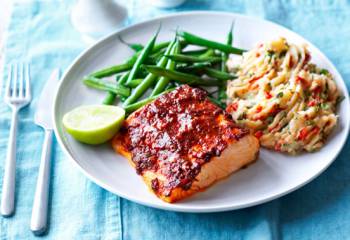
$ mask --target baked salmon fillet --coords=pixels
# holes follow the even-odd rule
[[[209,100],[205,91],[197,88],[191,88],[186,84],[172,91],[161,96],[154,101],[146,105],[130,115],[126,120],[119,133],[114,138],[112,142],[113,148],[128,159],[130,163],[142,177],[149,189],[161,199],[170,203],[178,201],[205,189],[215,182],[228,176],[234,172],[256,160],[259,149],[259,141],[245,129],[237,126],[228,114]]]

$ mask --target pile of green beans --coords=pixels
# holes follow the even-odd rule
[[[158,43],[156,42],[160,29],[160,27],[145,45],[140,43],[129,43],[121,37],[119,37],[120,42],[128,46],[134,53],[130,58],[120,64],[108,67],[94,72],[85,77],[83,82],[86,86],[108,92],[102,103],[110,105],[115,103],[117,98],[121,101],[124,109],[129,114],[155,99],[159,96],[167,92],[171,91],[177,86],[184,84],[199,87],[217,87],[215,93],[210,94],[209,99],[222,108],[225,108],[226,94],[226,84],[227,80],[233,80],[237,77],[228,71],[226,64],[230,54],[242,54],[246,51],[232,46],[233,38],[233,22],[226,38],[226,42],[222,43],[204,38],[185,31],[176,31],[174,40]],[[104,78],[115,76],[113,82]],[[197,47],[196,49],[185,49],[190,45]]]
[[[173,54],[171,55],[164,55],[168,58],[176,62],[183,63],[193,63],[208,62],[212,63],[216,62],[220,62],[223,60],[219,57],[205,57],[195,56],[180,54]]]

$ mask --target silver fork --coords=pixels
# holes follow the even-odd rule
[[[7,104],[11,107],[12,111],[12,117],[9,137],[6,160],[5,163],[3,183],[1,201],[1,214],[5,217],[10,216],[14,213],[15,191],[15,176],[16,154],[16,138],[17,126],[18,114],[19,110],[28,104],[31,100],[30,77],[30,71],[29,64],[18,63],[16,64],[12,64],[9,68],[8,78],[4,95],[4,99]]]

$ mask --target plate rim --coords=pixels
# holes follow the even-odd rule
[[[60,80],[54,96],[54,105],[51,113],[52,115],[54,131],[58,142],[63,152],[68,158],[88,179],[110,192],[128,200],[135,202],[142,205],[158,209],[181,212],[203,213],[214,212],[221,212],[241,209],[266,203],[286,195],[304,186],[312,181],[327,169],[335,160],[339,155],[343,148],[349,136],[350,123],[347,122],[343,131],[346,131],[345,136],[342,140],[340,148],[328,163],[315,174],[308,179],[287,190],[271,196],[262,198],[251,202],[233,205],[228,203],[215,207],[191,207],[181,206],[174,204],[167,203],[162,205],[155,202],[154,203],[137,199],[129,196],[128,195],[114,189],[93,176],[76,161],[70,152],[66,147],[61,135],[59,133],[57,119],[58,97],[67,78],[67,77],[77,63],[81,61],[85,55],[92,51],[97,47],[117,35],[130,28],[135,27],[152,22],[174,17],[189,15],[223,15],[252,20],[264,22],[280,28],[301,38],[319,52],[322,58],[326,60],[327,64],[335,70],[334,74],[338,77],[341,83],[341,90],[347,90],[342,92],[348,105],[350,105],[349,94],[346,84],[342,76],[334,65],[324,53],[316,46],[302,36],[284,26],[268,20],[252,16],[237,13],[221,11],[204,11],[185,11],[168,14],[162,16],[141,21],[131,25],[126,26],[113,32],[90,45],[78,55],[66,69]]]

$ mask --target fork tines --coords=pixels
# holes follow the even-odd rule
[[[5,100],[9,102],[20,101],[28,101],[31,99],[30,78],[30,67],[28,63],[14,63],[9,66],[7,84],[6,83],[5,96]]]

